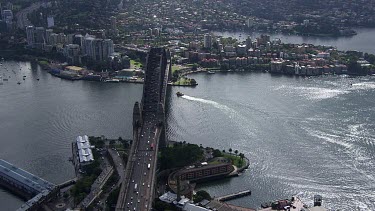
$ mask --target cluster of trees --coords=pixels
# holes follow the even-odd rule
[[[91,188],[91,186],[94,182],[97,177],[101,174],[102,170],[100,167],[100,163],[99,159],[95,159],[93,163],[86,165],[83,169],[85,173],[84,172],[85,175],[80,179],[77,182],[70,191],[70,192],[74,199],[74,203],[77,204],[85,198],[88,193],[89,195]],[[93,153],[94,157],[97,158],[99,157],[98,153],[94,148]]]
[[[212,199],[209,193],[203,190],[200,190],[195,193],[197,194],[193,196],[193,200],[195,204],[196,203],[200,202],[205,199],[207,200],[211,200]]]
[[[372,73],[375,69],[375,55],[366,53],[364,55],[362,52],[352,51],[347,51],[343,59],[347,61],[348,68],[348,72],[351,74],[358,75],[367,75]],[[366,67],[362,67],[357,61],[361,58],[363,58],[373,65]]]
[[[235,155],[240,157],[241,159],[242,161],[244,157],[244,154],[243,153],[239,153],[239,151],[238,150],[234,150],[234,153]],[[228,148],[230,149],[228,150],[231,155],[233,150],[232,148]],[[227,151],[223,150],[221,151],[224,153]]]
[[[294,29],[297,33],[305,35],[322,35],[341,36],[340,31],[338,27],[331,24],[325,23],[321,23],[318,25],[307,25],[309,26],[299,25],[294,28]]]
[[[70,192],[74,199],[74,203],[77,204],[81,201],[89,194],[91,190],[91,186],[94,182],[96,178],[100,175],[101,171],[99,162],[98,161],[91,164],[87,165],[85,169],[86,175],[78,181],[70,191]]]
[[[194,144],[189,144],[177,143],[172,147],[168,147],[161,150],[161,154],[160,161],[161,169],[167,169],[172,168],[181,167],[194,163],[203,159],[203,151],[199,146]]]
[[[107,198],[106,202],[107,206],[111,211],[114,210],[115,210],[116,205],[118,197],[120,191],[120,187],[117,188],[111,192]]]
[[[168,211],[166,210],[171,211],[178,210],[178,208],[160,200],[159,198],[156,198],[153,203],[153,209],[157,211]]]

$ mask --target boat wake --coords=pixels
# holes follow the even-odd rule
[[[183,98],[187,100],[201,103],[213,106],[213,107],[218,109],[224,113],[233,123],[233,125],[236,125],[246,136],[247,137],[252,137],[255,135],[252,127],[247,126],[247,124],[237,124],[240,122],[245,123],[249,121],[242,115],[241,115],[235,110],[227,106],[211,100],[208,100],[200,98],[189,96],[185,94],[186,95],[180,97]]]
[[[225,105],[223,105],[214,101],[210,100],[202,99],[203,98],[198,98],[190,96],[189,96],[185,94],[186,95],[180,97],[188,100],[193,101],[194,101],[202,103],[211,105],[218,109],[230,112],[235,112],[234,110]]]

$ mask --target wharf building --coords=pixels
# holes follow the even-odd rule
[[[79,165],[82,166],[92,163],[94,160],[93,154],[91,149],[95,146],[90,145],[89,139],[87,135],[83,135],[85,136],[78,136],[75,143],[76,147],[76,153],[77,157],[76,161],[78,161]]]
[[[57,195],[58,189],[55,185],[32,174],[22,169],[16,167],[8,162],[4,160],[0,159],[0,185],[19,195],[28,200],[28,201],[20,207],[17,211],[34,210],[40,210],[40,206],[46,201]]]
[[[230,162],[225,162],[217,164],[209,165],[205,162],[198,165],[187,167],[183,169],[174,172],[169,175],[168,180],[168,185],[173,192],[177,193],[178,196],[183,195],[191,199],[195,184],[192,182],[201,182],[214,179],[217,179],[230,176],[231,173],[235,170],[233,166]]]
[[[234,169],[231,163],[220,163],[222,164],[208,165],[203,165],[199,167],[189,168],[184,169],[179,172],[178,175],[181,180],[197,181],[202,180],[209,178],[221,176],[225,176],[232,172]]]

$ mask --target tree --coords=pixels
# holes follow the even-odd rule
[[[232,148],[229,148],[229,153],[233,152],[232,151]]]
[[[236,150],[233,152],[237,155],[238,154],[238,150]]]
[[[213,151],[213,157],[221,157],[222,155],[221,151],[217,149],[216,149],[214,150]]]
[[[115,144],[115,140],[110,140],[110,145],[114,145]]]
[[[224,154],[226,152],[224,148],[222,151]]]
[[[123,140],[121,136],[118,138],[118,141],[122,142],[121,141]]]
[[[244,155],[245,154],[241,153],[239,155],[242,161],[244,159]]]
[[[197,203],[205,199],[207,200],[211,200],[211,197],[209,193],[203,190],[199,190],[194,197],[194,200],[193,198],[194,203]]]

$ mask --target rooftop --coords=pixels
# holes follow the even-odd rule
[[[221,163],[219,164],[205,165],[200,167],[190,168],[185,169],[180,172],[180,174],[184,173],[193,172],[197,170],[211,169],[212,168],[224,166],[231,165],[230,163]]]
[[[32,174],[22,169],[18,168],[6,161],[2,159],[0,159],[0,174],[8,176],[22,184],[23,184],[29,187],[35,191],[39,193],[40,193],[46,190],[50,191],[54,189],[55,185]]]
[[[76,140],[77,147],[79,159],[79,162],[82,163],[89,162],[94,160],[93,154],[91,148],[93,146],[91,146],[87,135],[82,136],[78,136]]]

